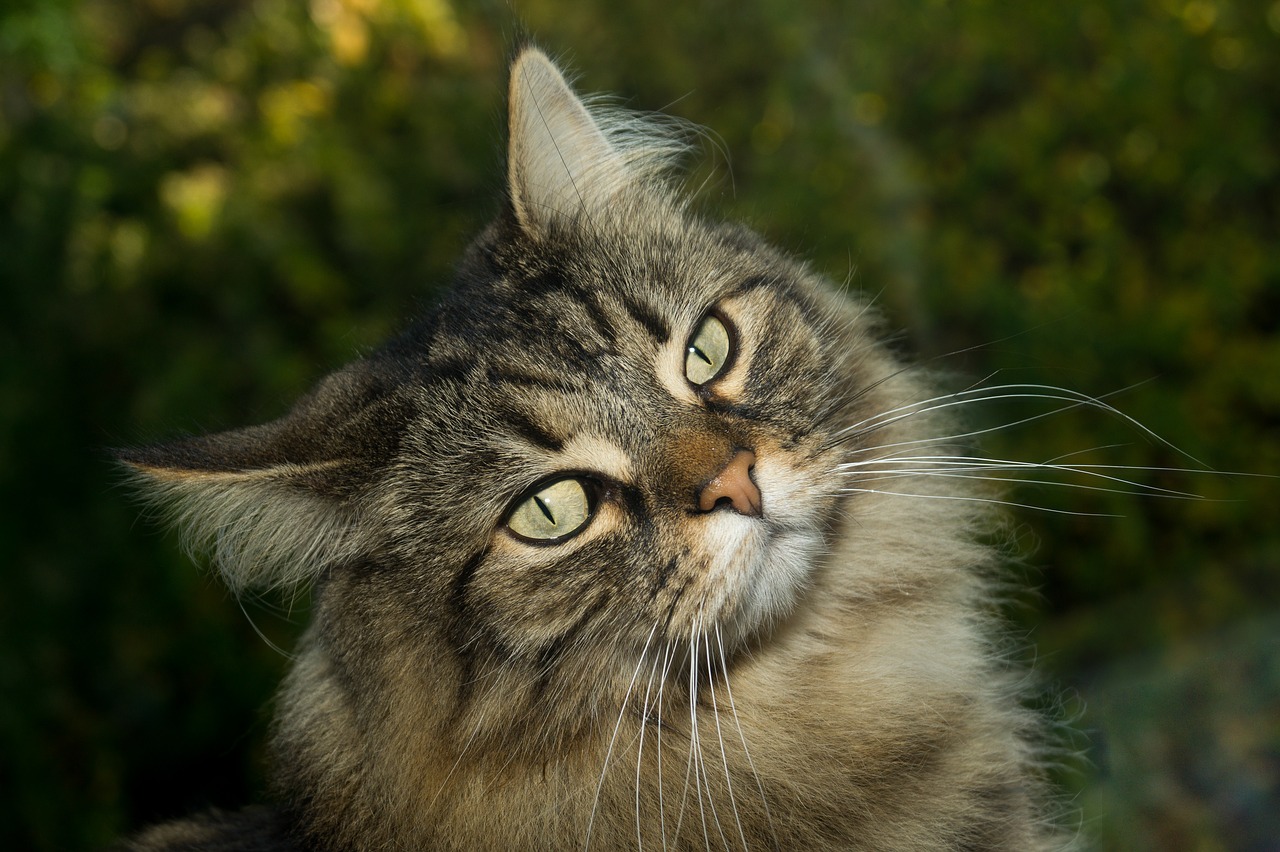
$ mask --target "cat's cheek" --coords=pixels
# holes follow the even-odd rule
[[[817,530],[799,529],[771,535],[752,565],[737,606],[734,610],[732,620],[738,639],[756,632],[790,613],[804,590],[810,586],[816,566],[824,551],[823,538]]]
[[[811,459],[803,449],[783,449],[779,441],[763,439],[758,442],[753,477],[761,493],[766,519],[776,525],[809,527],[819,525],[818,518],[833,499],[831,481],[836,459],[828,461],[821,456]]]
[[[607,574],[616,557],[612,554],[624,520],[623,509],[609,501],[601,501],[587,526],[578,534],[556,543],[540,544],[522,540],[505,529],[496,530],[484,560],[466,586],[467,605],[512,647],[534,648],[557,640],[580,624],[586,613],[603,605],[609,593],[607,584],[601,581],[601,571]]]

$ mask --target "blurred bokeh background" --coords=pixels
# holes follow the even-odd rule
[[[505,57],[525,31],[580,72],[584,90],[618,92],[632,107],[667,110],[710,128],[691,170],[705,209],[745,220],[833,277],[875,294],[916,351],[968,381],[1048,383],[1102,396],[1188,454],[1183,456],[1119,418],[1082,409],[985,436],[989,454],[1036,462],[1063,457],[1128,465],[1280,474],[1280,2],[1265,0],[1082,0],[1066,3],[727,0],[659,6],[648,0],[517,0],[8,0],[0,10],[0,545],[0,849],[93,849],[144,823],[210,805],[239,806],[258,793],[270,698],[305,612],[305,600],[235,599],[180,551],[176,536],[144,518],[106,448],[270,419],[322,374],[379,341],[432,299],[467,240],[495,210],[501,185]],[[1203,499],[1150,499],[1082,489],[1021,488],[1012,528],[1035,597],[1011,613],[1086,753],[1058,773],[1099,849],[1280,849],[1280,488],[1267,478],[1154,471],[1138,477]],[[990,424],[1029,413],[990,409]]]

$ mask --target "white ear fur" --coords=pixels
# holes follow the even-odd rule
[[[512,65],[510,81],[508,172],[510,198],[518,223],[532,236],[542,236],[553,222],[598,215],[619,191],[657,176],[686,146],[677,139],[677,122],[642,119],[629,113],[587,107],[570,87],[559,70],[541,51],[531,48],[524,50]]]
[[[540,233],[545,224],[558,217],[571,217],[580,212],[589,215],[602,199],[626,181],[625,165],[581,101],[575,95],[557,68],[539,50],[525,50],[512,65],[509,107],[509,175],[511,198],[517,218],[525,229]]]
[[[304,471],[291,465],[249,472],[191,472],[159,469],[133,464],[135,473],[145,484],[155,504],[169,514],[182,532],[184,546],[191,554],[208,553],[234,593],[250,588],[292,588],[307,582],[322,571],[357,554],[364,538],[354,509],[288,483],[290,477]]]

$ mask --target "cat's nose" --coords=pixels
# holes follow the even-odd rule
[[[762,498],[759,490],[751,477],[756,458],[751,450],[739,449],[721,471],[702,487],[698,496],[699,508],[706,513],[722,505],[728,506],[740,514],[751,517],[762,517]]]

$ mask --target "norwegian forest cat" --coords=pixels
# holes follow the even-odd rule
[[[272,743],[272,805],[161,824],[125,843],[127,849],[505,850],[622,849],[1043,849],[1067,846],[1046,815],[1039,718],[1022,706],[994,615],[997,556],[978,540],[991,528],[990,496],[975,479],[939,474],[973,465],[949,438],[961,431],[944,412],[964,396],[938,397],[923,374],[886,349],[876,313],[741,227],[702,220],[671,189],[667,172],[680,147],[669,127],[584,105],[542,52],[520,52],[510,71],[507,194],[502,212],[464,254],[452,288],[433,311],[380,349],[329,376],[276,422],[119,454],[214,558],[233,589],[313,584],[315,614],[279,696]]]

